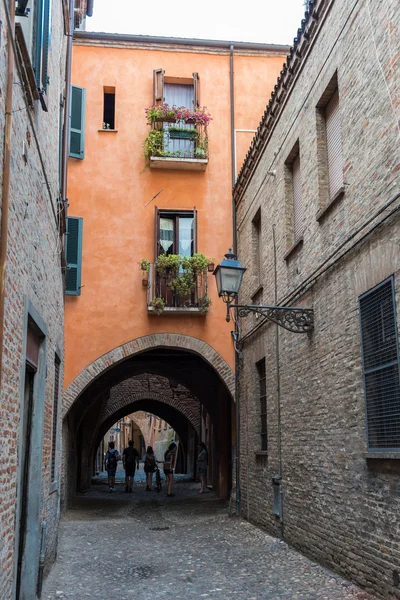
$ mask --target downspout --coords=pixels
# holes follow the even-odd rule
[[[72,56],[73,37],[74,27],[74,0],[70,0],[69,5],[69,29],[67,35],[68,37],[66,59],[66,87],[64,109],[63,140],[62,149],[62,180],[61,199],[67,209],[67,181],[68,167],[69,145],[69,124],[71,101],[71,78]]]
[[[47,526],[47,522],[43,520],[42,524],[41,545],[40,549],[39,568],[38,576],[37,591],[37,595],[40,600],[42,594],[43,582],[43,578],[45,563],[45,546]]]
[[[4,322],[5,300],[5,283],[7,263],[8,234],[9,218],[10,184],[11,150],[12,116],[14,64],[13,42],[15,13],[15,0],[10,0],[8,8],[5,0],[4,5],[8,22],[8,28],[7,51],[8,55],[7,72],[7,87],[5,105],[5,124],[4,147],[3,170],[2,197],[1,215],[0,238],[0,390],[2,383],[2,371],[4,344]]]
[[[276,329],[276,354],[277,400],[277,444],[278,466],[278,471],[276,479],[279,485],[280,511],[280,524],[281,530],[280,534],[282,541],[284,538],[283,503],[282,472],[282,456],[281,421],[281,397],[280,374],[280,350],[279,327],[276,323],[275,327]],[[274,276],[275,298],[275,306],[278,302],[277,275],[277,265],[276,242],[275,223],[272,228],[273,236],[274,260]]]
[[[230,105],[231,127],[231,172],[232,194],[232,215],[233,237],[233,251],[236,255],[237,249],[237,236],[236,211],[235,200],[233,190],[235,183],[236,162],[235,147],[235,130],[234,79],[234,63],[233,59],[234,45],[230,44]],[[236,418],[236,510],[236,516],[240,515],[241,488],[240,481],[240,403],[239,380],[239,362],[240,358],[236,348],[236,342],[239,334],[237,321],[235,321],[234,341],[235,351],[235,396]]]

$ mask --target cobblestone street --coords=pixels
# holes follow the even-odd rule
[[[99,600],[105,598],[147,600],[160,598],[224,600],[230,598],[245,600],[293,599],[306,600],[367,600],[372,598],[344,580],[314,563],[244,520],[228,517],[227,503],[216,499],[212,491],[201,496],[197,492],[199,485],[180,481],[173,488],[175,497],[167,499],[164,488],[160,494],[145,491],[143,483],[139,481],[134,484],[133,494],[125,494],[123,484],[118,484],[116,493],[109,494],[107,486],[101,483],[92,487],[90,492],[78,498],[62,520],[57,562],[44,585],[42,599],[86,599]]]

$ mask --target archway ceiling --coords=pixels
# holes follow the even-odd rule
[[[147,351],[124,360],[101,373],[85,390],[74,404],[71,410],[74,415],[75,424],[80,422],[88,409],[96,402],[108,395],[110,390],[121,382],[133,377],[147,373],[167,377],[173,385],[183,385],[204,404],[211,416],[215,409],[215,401],[218,389],[221,381],[214,369],[199,356],[190,352],[173,349],[157,349]]]

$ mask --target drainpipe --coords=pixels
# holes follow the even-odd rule
[[[15,0],[10,0],[8,8],[5,0],[4,5],[8,22],[8,27],[7,50],[8,55],[7,72],[7,87],[5,105],[5,125],[4,146],[3,169],[2,199],[1,214],[0,237],[0,389],[2,382],[2,371],[4,344],[4,321],[5,299],[5,283],[7,263],[8,234],[9,216],[10,186],[11,150],[12,115],[13,95],[14,60],[13,45],[15,10]]]
[[[236,419],[236,516],[240,515],[241,488],[240,481],[240,404],[239,381],[239,356],[236,350],[236,342],[235,344],[235,397]],[[235,124],[234,85],[234,63],[233,59],[234,45],[230,44],[230,105],[231,127],[231,172],[232,190],[235,184],[236,161],[235,150]],[[236,214],[235,199],[232,191],[232,215],[233,237],[233,252],[237,254],[237,237]],[[233,333],[235,342],[239,336],[238,325],[235,321],[235,330]]]
[[[282,541],[284,538],[283,503],[282,471],[282,450],[281,417],[281,397],[280,374],[280,351],[279,326],[275,324],[276,330],[276,361],[277,383],[277,443],[278,465],[278,471],[276,479],[279,484],[280,504],[280,524],[281,530],[280,534]],[[275,223],[272,229],[273,237],[274,259],[274,276],[275,298],[275,306],[278,302],[277,277],[277,263],[276,242]]]
[[[45,562],[45,543],[47,527],[47,522],[43,520],[42,524],[41,543],[39,563],[38,581],[37,586],[37,594],[38,598],[41,598],[42,592],[43,581],[43,577]]]
[[[69,26],[67,47],[66,60],[66,87],[64,109],[63,140],[62,147],[62,179],[61,200],[65,203],[65,207],[67,207],[67,177],[68,167],[69,145],[69,124],[71,101],[71,77],[72,55],[74,24],[74,0],[70,0],[69,5]]]

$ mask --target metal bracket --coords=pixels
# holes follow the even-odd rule
[[[236,309],[239,317],[245,317],[250,313],[260,314],[266,319],[271,321],[291,332],[296,333],[307,333],[314,328],[314,313],[313,309],[309,309],[297,307],[249,305],[239,305],[229,304],[228,312],[230,308]]]

